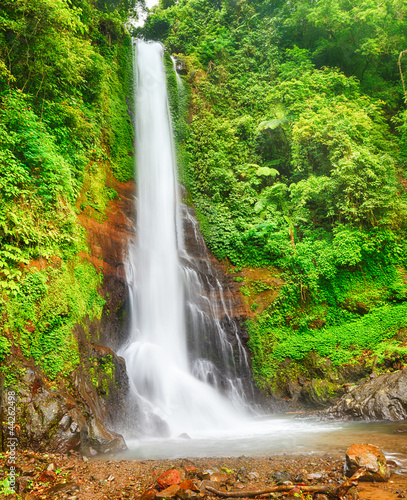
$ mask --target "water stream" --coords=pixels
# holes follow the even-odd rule
[[[127,274],[132,301],[132,327],[129,342],[120,353],[126,360],[134,412],[134,425],[126,431],[127,439],[137,436],[151,437],[187,435],[191,437],[199,433],[236,427],[245,419],[246,391],[242,377],[250,379],[247,359],[215,272],[205,260],[191,256],[184,242],[184,228],[191,223],[197,245],[205,246],[189,208],[180,203],[180,195],[176,175],[176,166],[166,87],[166,77],[163,62],[163,47],[158,43],[138,41],[136,47],[135,69],[136,73],[136,142],[137,162],[136,241],[130,244]]]

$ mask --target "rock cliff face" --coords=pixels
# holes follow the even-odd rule
[[[118,451],[126,447],[123,437],[109,430],[106,421],[104,413],[93,386],[84,375],[81,367],[72,374],[73,386],[69,388],[64,384],[55,385],[48,382],[37,368],[24,360],[24,375],[19,379],[16,403],[17,417],[16,435],[18,439],[18,448],[23,449],[32,449],[36,451],[44,451],[67,452],[71,450],[78,450],[84,455],[89,456],[110,451]],[[7,421],[10,405],[10,392],[1,394],[1,404],[3,415],[3,422]],[[8,440],[13,434],[8,426],[3,423],[1,435],[3,449],[7,450]]]
[[[86,233],[90,251],[80,256],[103,272],[103,282],[99,293],[107,300],[100,320],[86,320],[75,327],[74,334],[78,345],[80,364],[72,373],[57,384],[47,379],[39,368],[35,366],[15,348],[13,354],[18,371],[16,375],[16,418],[19,447],[43,451],[66,452],[70,450],[78,450],[86,456],[124,449],[126,445],[122,436],[112,431],[124,415],[126,395],[128,390],[128,382],[124,360],[115,355],[116,348],[124,341],[128,330],[127,294],[124,265],[128,241],[133,232],[134,205],[133,201],[134,183],[120,184],[111,179],[111,185],[118,193],[118,198],[110,202],[104,222],[99,222],[84,214],[79,216]],[[7,425],[9,413],[7,392],[3,390],[3,380],[0,380],[0,445],[5,451],[10,431]]]
[[[134,203],[135,189],[134,182],[118,183],[111,179],[111,183],[118,194],[117,198],[110,202],[110,208],[107,213],[107,219],[101,223],[91,218],[82,216],[81,222],[87,233],[87,240],[90,247],[90,254],[85,257],[91,261],[96,268],[101,270],[103,274],[102,294],[107,299],[100,324],[90,325],[90,331],[92,342],[107,346],[116,351],[118,347],[125,341],[128,329],[128,295],[125,272],[125,262],[129,239],[134,237],[133,223],[135,216],[135,207]]]
[[[407,419],[407,370],[404,369],[393,373],[384,374],[370,380],[361,385],[357,385],[350,388],[349,392],[342,397],[337,404],[330,407],[325,413],[332,418],[358,419],[369,420],[384,420],[397,421]]]
[[[215,321],[209,321],[201,328],[203,332],[207,332],[214,328],[220,328],[226,335],[228,343],[232,346],[233,352],[231,361],[225,364],[225,360],[220,358],[219,354],[222,349],[222,345],[217,345],[216,336],[204,335],[209,340],[206,345],[202,345],[202,337],[199,348],[194,344],[194,340],[189,337],[188,333],[194,329],[188,324],[194,319],[186,312],[187,322],[188,347],[193,356],[196,354],[201,355],[213,362],[220,369],[216,375],[220,390],[227,386],[227,377],[234,373],[241,383],[247,401],[276,409],[286,405],[271,394],[267,396],[256,388],[253,382],[250,363],[250,353],[246,346],[249,337],[246,326],[246,320],[251,314],[248,304],[244,302],[239,284],[233,279],[233,273],[229,273],[226,264],[217,260],[209,251],[200,232],[193,208],[183,205],[183,224],[185,247],[187,256],[182,257],[186,266],[192,268],[196,273],[201,286],[201,299],[197,304],[200,310]]]

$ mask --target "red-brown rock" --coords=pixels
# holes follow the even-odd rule
[[[187,475],[192,476],[196,474],[197,473],[197,469],[196,466],[192,465],[187,465],[183,467]]]
[[[56,480],[57,478],[56,472],[47,470],[43,472],[40,477],[40,482],[44,482],[44,483],[48,482],[52,482]]]
[[[179,486],[174,484],[165,489],[158,493],[157,492],[156,498],[160,500],[163,499],[170,499],[176,497],[180,490]]]
[[[198,492],[194,490],[186,489],[180,489],[177,495],[177,497],[181,500],[201,500],[203,499],[205,495],[199,491]]]
[[[182,481],[179,485],[180,489],[187,490],[191,490],[200,491],[190,478],[186,480]]]
[[[228,474],[216,473],[216,472],[210,475],[210,481],[223,485],[227,483],[230,478]]]
[[[386,459],[384,455],[377,446],[366,444],[352,444],[346,453],[345,472],[346,476],[350,477],[362,467],[366,468],[366,473],[359,481],[370,481],[387,482],[390,477],[390,471],[387,465]]]
[[[139,499],[137,500],[154,500],[156,497],[158,493],[158,490],[154,489],[150,489],[146,491],[139,497]]]
[[[181,482],[181,478],[179,473],[177,469],[172,469],[166,471],[160,475],[157,481],[160,488],[165,489],[171,486],[176,485],[177,485]]]
[[[206,487],[209,486],[209,487],[217,489],[218,488],[218,484],[208,480],[203,480],[200,484],[199,488],[202,493],[209,493],[206,491]]]

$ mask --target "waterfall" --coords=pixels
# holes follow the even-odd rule
[[[250,375],[246,355],[240,340],[216,273],[204,259],[191,255],[184,240],[184,230],[189,224],[197,244],[207,251],[190,208],[180,203],[180,195],[176,175],[176,165],[168,102],[162,44],[137,40],[135,56],[137,188],[136,209],[137,217],[135,242],[130,242],[127,274],[130,291],[132,323],[129,340],[119,353],[125,358],[129,377],[134,420],[132,427],[136,434],[147,436],[176,436],[186,433],[191,437],[220,428],[228,428],[242,421],[247,406],[245,381]]]

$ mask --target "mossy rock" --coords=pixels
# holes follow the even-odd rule
[[[338,398],[345,391],[340,386],[327,380],[317,379],[307,383],[302,387],[299,399],[301,402],[312,408],[325,408]]]

